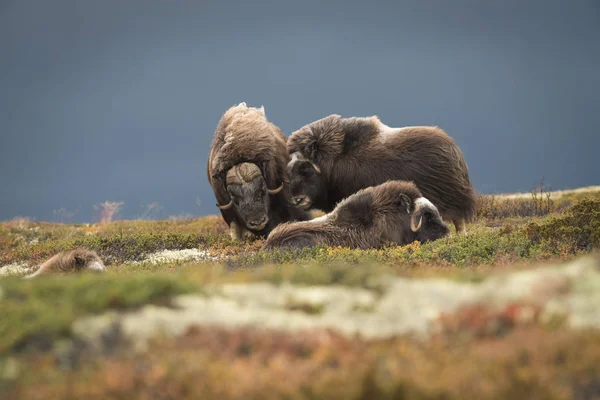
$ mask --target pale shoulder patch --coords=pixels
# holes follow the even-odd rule
[[[403,132],[408,130],[412,130],[416,128],[419,128],[419,126],[403,126],[405,127],[397,128],[398,133]]]
[[[382,140],[386,140],[388,137],[396,135],[401,132],[403,128],[399,128],[391,127],[385,124],[380,121],[378,121],[379,125],[379,134],[382,139]]]
[[[317,223],[322,223],[328,221],[329,217],[329,214],[326,214],[319,217],[315,218],[311,220],[310,221],[310,222]]]

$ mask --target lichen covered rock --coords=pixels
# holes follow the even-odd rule
[[[117,330],[127,342],[133,343],[138,350],[145,349],[149,339],[161,336],[179,336],[193,326],[213,326],[230,328],[257,327],[290,332],[313,329],[330,329],[350,337],[355,335],[367,339],[386,339],[401,335],[408,335],[424,338],[447,331],[451,320],[458,318],[466,331],[470,329],[469,322],[493,327],[482,329],[490,334],[497,334],[520,324],[545,323],[559,319],[567,326],[574,328],[600,328],[600,262],[598,256],[589,256],[565,264],[495,275],[479,283],[469,283],[438,279],[411,279],[395,277],[380,277],[381,292],[359,288],[336,286],[302,286],[287,284],[276,285],[269,283],[207,285],[203,294],[190,294],[174,297],[171,307],[148,305],[138,310],[82,318],[74,322],[73,331],[76,336],[98,344],[111,331]]]

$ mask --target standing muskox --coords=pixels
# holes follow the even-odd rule
[[[380,185],[363,189],[341,201],[333,211],[321,217],[309,221],[281,224],[272,231],[263,245],[263,249],[310,247],[321,244],[332,247],[339,246],[357,249],[379,248],[387,244],[406,245],[416,240],[423,242],[436,240],[449,234],[449,228],[442,219],[436,207],[424,197],[414,183],[403,181],[389,181]]]
[[[60,252],[51,257],[40,266],[37,271],[24,277],[28,279],[43,275],[60,274],[78,273],[86,271],[99,272],[104,272],[105,268],[104,264],[96,252],[85,248],[78,248],[73,250]]]
[[[329,213],[340,200],[363,188],[380,184],[389,180],[400,180],[413,181],[421,191],[439,210],[444,219],[453,222],[458,233],[466,233],[465,222],[471,221],[475,213],[476,195],[469,177],[467,165],[461,151],[452,138],[438,127],[423,126],[392,128],[385,125],[376,116],[345,118],[334,114],[304,126],[292,134],[288,140],[287,145],[291,160],[287,167],[290,175],[290,189],[294,204],[303,209],[317,208]]]
[[[309,219],[308,213],[293,206],[290,199],[286,166],[290,159],[286,149],[286,138],[278,127],[267,120],[263,107],[259,108],[247,107],[244,102],[225,111],[218,124],[213,139],[207,164],[207,175],[217,200],[217,205],[230,229],[231,238],[239,240],[250,234],[265,237],[279,223],[296,220],[301,221]]]

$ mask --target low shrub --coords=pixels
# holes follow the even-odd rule
[[[600,199],[585,198],[577,202],[562,215],[551,216],[545,219],[528,223],[525,228],[525,233],[528,239],[537,244],[541,245],[545,250],[550,251],[556,254],[571,253],[579,251],[588,251],[600,247]]]

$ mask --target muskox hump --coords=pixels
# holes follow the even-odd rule
[[[373,226],[373,217],[372,213],[373,207],[373,195],[369,192],[362,191],[353,195],[346,200],[340,203],[337,208],[337,219],[340,224],[351,225],[358,225],[363,228],[369,228]]]

